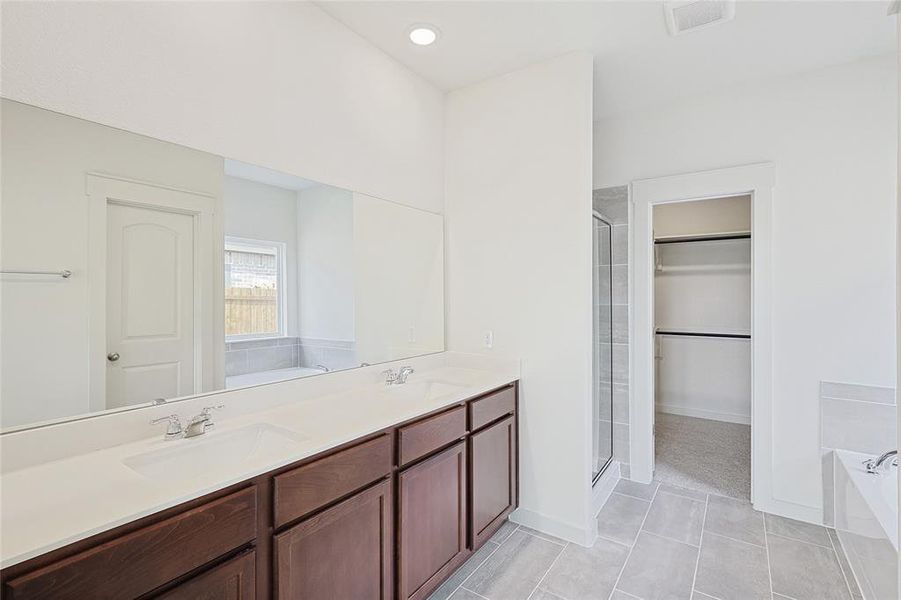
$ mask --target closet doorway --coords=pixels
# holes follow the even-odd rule
[[[630,354],[630,428],[629,447],[630,479],[639,482],[648,483],[655,477],[657,346],[655,296],[656,278],[654,209],[661,205],[689,204],[700,201],[744,196],[750,198],[751,212],[750,337],[750,378],[751,382],[750,425],[750,500],[755,509],[767,512],[787,511],[784,500],[775,497],[773,475],[773,427],[772,276],[772,233],[775,175],[773,163],[759,163],[749,165],[633,181],[630,186],[632,233],[630,262],[633,266],[630,279],[631,328],[629,336]],[[718,461],[715,450],[705,447],[703,461]]]
[[[707,493],[751,500],[751,244],[752,240],[751,195],[745,195],[663,204],[653,207],[654,257],[655,475],[659,481]]]

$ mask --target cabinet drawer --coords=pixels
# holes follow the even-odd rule
[[[466,415],[464,405],[454,408],[398,429],[399,465],[402,466],[443,447],[465,436],[466,432]]]
[[[250,487],[120,537],[7,582],[4,597],[17,600],[38,598],[69,599],[116,599],[137,597],[173,580],[256,538],[256,487]]]
[[[250,550],[183,583],[161,596],[156,600],[255,600],[255,552]]]
[[[341,451],[277,476],[274,479],[274,510],[275,526],[280,527],[375,481],[391,473],[392,465],[392,452],[390,435],[385,434],[361,444]]]
[[[393,520],[392,483],[385,480],[297,524],[274,536],[275,597],[281,600],[393,600]]]
[[[482,427],[506,415],[511,414],[515,411],[516,401],[516,397],[515,386],[511,386],[474,401],[469,404],[471,427],[473,431]]]

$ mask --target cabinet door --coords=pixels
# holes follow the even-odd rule
[[[371,487],[275,536],[274,550],[276,597],[283,600],[304,599],[317,599],[392,600],[392,562],[393,556],[391,484],[386,480]]]
[[[399,509],[398,516],[398,596],[403,600],[417,600],[424,598],[466,558],[468,552],[466,545],[466,442],[461,442],[444,451],[401,472],[398,478]]]
[[[516,442],[515,419],[511,416],[471,436],[470,441],[471,481],[471,533],[474,550],[479,548],[499,527],[516,505]]]
[[[255,600],[255,553],[252,549],[216,567],[181,584],[158,598],[158,600]]]

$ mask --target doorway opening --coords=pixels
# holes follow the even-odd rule
[[[653,207],[654,388],[655,420],[655,476],[659,481],[708,493],[751,500],[751,422],[752,388],[751,381],[752,249],[751,195],[743,195],[659,204]]]

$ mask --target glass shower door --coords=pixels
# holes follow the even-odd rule
[[[593,481],[597,480],[611,461],[613,456],[613,434],[612,311],[612,225],[598,213],[593,212],[593,254],[592,263],[593,285],[593,409],[592,413],[593,436],[592,473]]]

